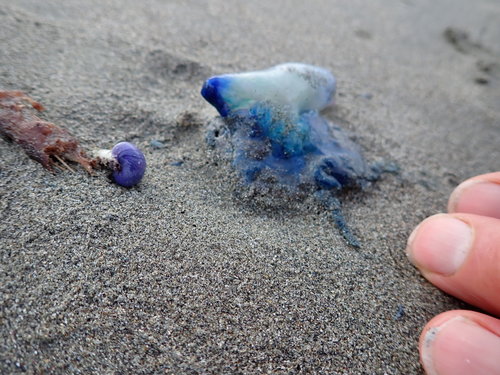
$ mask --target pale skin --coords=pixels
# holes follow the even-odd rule
[[[444,291],[483,310],[485,313],[462,310],[444,312],[430,320],[422,331],[419,344],[420,358],[427,375],[500,375],[500,302],[500,171],[474,177],[460,184],[451,194],[448,205],[448,213],[435,215],[428,218],[415,228],[408,241],[407,253],[411,261],[429,281]]]

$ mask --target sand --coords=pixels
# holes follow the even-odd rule
[[[87,150],[110,147],[123,139],[141,146],[150,164],[141,185],[130,190],[113,185],[103,171],[91,177],[82,170],[51,174],[25,155],[19,146],[0,138],[0,374],[421,374],[416,343],[425,321],[444,310],[470,307],[432,287],[407,260],[404,251],[408,233],[426,216],[445,210],[448,195],[459,181],[474,175],[499,169],[500,109],[500,6],[496,0],[347,2],[319,1],[76,1],[0,0],[0,89],[23,90],[48,108],[42,117],[69,129]],[[395,161],[401,168],[400,174],[385,176],[366,190],[341,194],[345,217],[362,244],[359,250],[348,246],[332,223],[329,213],[308,201],[265,205],[260,199],[243,199],[232,167],[205,144],[206,125],[217,113],[198,94],[204,80],[213,74],[259,69],[291,60],[328,67],[338,78],[337,103],[323,115],[353,133],[369,161]]]

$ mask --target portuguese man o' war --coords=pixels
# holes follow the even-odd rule
[[[280,110],[288,112],[288,115],[296,116],[308,111],[318,111],[330,104],[336,89],[336,80],[330,72],[322,68],[303,64],[289,63],[279,65],[266,70],[218,76],[213,77],[206,81],[202,89],[202,96],[214,106],[224,118],[234,114],[239,111],[249,110],[259,104],[268,104],[270,110]]]
[[[379,176],[381,168],[370,167],[364,159],[359,148],[340,127],[332,125],[318,113],[331,103],[336,90],[336,79],[328,70],[315,66],[297,63],[285,63],[266,70],[216,76],[206,80],[200,94],[216,108],[224,121],[206,137],[209,143],[215,144],[214,136],[229,138],[234,167],[240,172],[245,183],[258,185],[275,184],[286,188],[292,193],[303,192],[312,193],[333,212],[334,221],[347,241],[358,248],[359,243],[347,227],[340,210],[340,204],[334,193],[349,187],[362,187]]]

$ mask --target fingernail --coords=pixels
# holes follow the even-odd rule
[[[457,316],[446,321],[439,326],[428,329],[425,334],[421,350],[421,360],[428,375],[458,375],[473,374],[477,375],[494,374],[500,374],[500,337],[469,319],[462,316]]]
[[[465,212],[477,214],[485,216],[500,218],[500,184],[490,182],[471,180],[463,183],[451,194],[448,209],[449,212]]]
[[[472,229],[469,225],[462,221],[451,216],[442,214],[443,215],[436,215],[427,219],[418,226],[409,237],[407,249],[407,254],[414,265],[421,269],[442,275],[448,276],[457,272],[467,257],[471,248],[473,236]]]

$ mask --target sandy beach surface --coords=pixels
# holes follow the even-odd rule
[[[86,150],[109,148],[122,139],[137,144],[145,153],[149,167],[141,184],[128,190],[111,183],[103,171],[91,177],[85,171],[49,173],[11,142],[0,138],[0,374],[422,374],[416,345],[424,322],[444,310],[470,307],[432,287],[408,261],[404,251],[408,234],[425,217],[445,210],[448,195],[459,181],[474,175],[500,169],[500,4],[497,0],[311,1],[159,1],[0,0],[0,90],[22,90],[48,108],[40,117],[68,128]],[[340,197],[345,217],[362,244],[358,250],[348,246],[335,227],[329,213],[309,200],[289,202],[279,196],[268,206],[263,199],[242,196],[234,169],[205,143],[206,124],[218,114],[198,93],[204,80],[214,74],[261,69],[290,60],[328,67],[338,78],[337,104],[324,112],[325,117],[352,133],[369,161],[393,161],[400,166],[399,174],[388,174],[364,191],[347,192]]]

